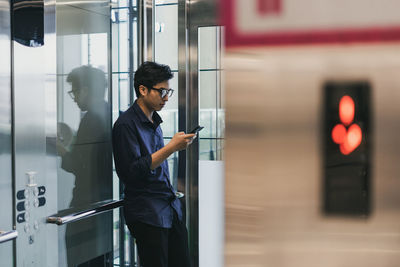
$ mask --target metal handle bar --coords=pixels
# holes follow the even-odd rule
[[[15,230],[6,232],[4,231],[0,231],[0,243],[1,243],[5,242],[10,241],[17,238],[18,234],[19,233]]]
[[[123,200],[108,200],[95,203],[86,209],[82,209],[77,211],[73,209],[69,209],[47,217],[47,223],[53,224],[62,225],[91,217],[123,206]]]

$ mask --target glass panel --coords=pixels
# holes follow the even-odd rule
[[[201,27],[198,34],[199,38],[199,64],[200,68],[199,73],[199,121],[200,125],[205,126],[204,130],[200,132],[200,138],[224,139],[225,135],[225,125],[224,78],[224,74],[222,68],[221,57],[223,52],[222,47],[223,42],[222,38],[223,28],[219,27]]]
[[[57,108],[58,128],[57,151],[59,156],[58,181],[58,209],[74,208],[79,209],[87,207],[90,203],[113,198],[113,182],[115,188],[115,180],[113,180],[111,145],[110,135],[111,131],[111,106],[109,102],[108,78],[110,73],[108,60],[110,57],[109,53],[110,27],[110,6],[100,2],[88,4],[77,0],[73,5],[57,5],[57,91],[58,99]],[[113,212],[103,214],[59,227],[59,266],[73,266],[85,263],[91,266],[105,266],[118,242],[113,242]]]
[[[220,230],[224,228],[223,206],[217,203],[223,203],[224,193],[224,162],[223,164],[224,154],[225,120],[225,111],[223,89],[223,72],[221,68],[222,42],[221,27],[203,27],[199,28],[198,33],[199,85],[199,124],[205,128],[200,132],[199,149],[199,185],[198,189],[199,203],[199,253],[200,265],[215,266],[221,266],[223,263],[223,248],[224,238]]]
[[[216,140],[217,139],[200,139],[199,146],[199,159],[202,160],[216,160],[217,149]]]
[[[112,91],[113,97],[112,96],[113,102],[113,124],[119,116],[120,113],[128,109],[129,105],[130,98],[129,83],[129,75],[126,73],[122,73],[120,74],[113,74],[113,93]]]
[[[113,72],[128,72],[129,68],[129,31],[128,24],[129,26],[128,13],[128,7],[123,9],[116,9],[112,10],[112,26],[113,44],[113,48],[112,52],[113,56]]]
[[[178,4],[178,0],[155,0],[155,4],[158,5],[174,4]]]
[[[137,10],[137,0],[130,1],[126,0],[114,0],[118,3],[114,4],[111,12],[112,28],[112,42],[113,74],[112,79],[113,83],[112,100],[113,98],[112,109],[112,123],[116,121],[120,113],[128,109],[131,103],[135,98],[133,84],[129,84],[133,78],[134,72],[137,68],[138,57]],[[119,211],[114,211],[114,264],[117,266],[136,266],[136,261],[133,257],[135,248],[131,240],[128,229],[124,226],[124,220]],[[115,168],[113,165],[114,175],[114,198],[120,198],[119,191],[115,187],[119,184],[119,180],[115,172]],[[130,31],[132,31],[133,36],[130,38]],[[132,64],[132,69],[129,68]]]
[[[168,163],[170,176],[170,180],[175,189],[177,189],[177,185],[178,179],[177,180],[178,174],[178,152],[175,152],[167,159]],[[171,140],[172,139],[164,139],[164,144],[167,145]]]
[[[13,228],[13,212],[12,201],[13,195],[12,191],[11,146],[11,90],[10,77],[11,73],[10,46],[10,16],[9,1],[0,0],[0,6],[3,6],[0,10],[0,56],[1,60],[0,65],[0,171],[0,209],[1,213],[0,220],[0,231],[11,231]],[[13,252],[13,242],[8,242],[0,244],[0,266],[13,266],[13,257],[11,256]]]
[[[175,71],[174,76],[169,82],[170,88],[174,89],[173,96],[169,98],[169,100],[166,105],[159,113],[163,120],[161,126],[163,133],[165,146],[170,140],[178,131],[178,73]],[[169,166],[170,179],[173,186],[177,189],[178,164],[178,154],[179,153],[175,152],[167,159]]]
[[[123,8],[124,7],[129,7],[131,1],[131,5],[135,7],[136,7],[137,3],[136,2],[138,1],[134,0],[130,1],[131,0],[112,0],[112,6],[115,7]]]
[[[218,33],[218,27],[204,27],[199,30],[199,70],[210,69],[217,69],[218,65],[217,64],[218,59],[217,55],[217,51],[219,47],[219,42],[217,41]]]
[[[156,6],[155,11],[155,61],[159,63],[166,64],[170,66],[172,70],[178,70],[178,5],[163,5],[161,6]]]
[[[199,74],[199,91],[200,97],[199,104],[200,108],[199,115],[199,124],[205,128],[199,134],[200,138],[217,138],[217,93],[218,71],[201,71]]]
[[[225,146],[225,140],[223,139],[217,139],[217,154],[216,154],[217,156],[216,160],[220,161],[224,161],[225,159],[225,154],[224,150]]]
[[[163,122],[161,125],[164,137],[165,138],[170,137],[171,139],[178,130],[178,74],[176,71],[174,74],[174,78],[172,78],[169,82],[170,86],[174,91],[173,95],[169,99],[166,105],[165,106],[159,113],[163,120]]]

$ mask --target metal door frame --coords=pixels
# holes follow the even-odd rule
[[[202,27],[219,26],[217,16],[217,0],[178,0],[178,115],[178,130],[187,132],[199,124],[199,91],[198,84],[199,80],[198,51],[198,28]],[[178,178],[178,191],[184,192],[186,196],[186,223],[188,227],[189,237],[189,245],[193,267],[199,266],[199,228],[198,175],[199,147],[199,142],[197,138],[196,141],[185,151],[179,151]],[[145,61],[154,59],[154,46],[155,0],[138,0],[138,34],[139,64]]]
[[[217,10],[217,0],[178,0],[178,33],[179,57],[178,61],[179,77],[178,92],[179,90],[179,129],[187,132],[199,124],[199,83],[198,32],[199,27],[203,27],[218,26]],[[183,156],[185,152],[181,152],[182,158],[186,161],[180,160],[179,168],[186,175],[179,176],[186,192],[188,197],[186,200],[187,221],[189,237],[189,245],[193,267],[199,267],[199,191],[198,182],[199,170],[198,166],[199,158],[199,138],[187,149],[186,156]]]

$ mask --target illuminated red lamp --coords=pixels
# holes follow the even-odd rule
[[[346,95],[342,97],[339,104],[339,116],[342,123],[347,126],[351,124],[349,123],[352,123],[354,119],[355,107],[353,99],[349,96]]]
[[[340,150],[343,155],[348,155],[352,152],[361,144],[362,138],[362,131],[360,127],[356,124],[352,124],[347,130],[345,126],[349,125],[354,121],[355,107],[354,102],[351,97],[346,95],[342,97],[339,103],[339,116],[342,124],[338,124],[333,128],[332,133],[332,139],[335,143],[340,145]]]

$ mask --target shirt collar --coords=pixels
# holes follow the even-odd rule
[[[137,115],[141,122],[146,123],[154,124],[155,127],[157,127],[163,122],[161,118],[157,112],[155,110],[153,113],[153,117],[152,115],[153,121],[155,123],[151,123],[151,122],[146,116],[140,106],[138,105],[136,99],[134,103],[132,106],[132,108]]]

